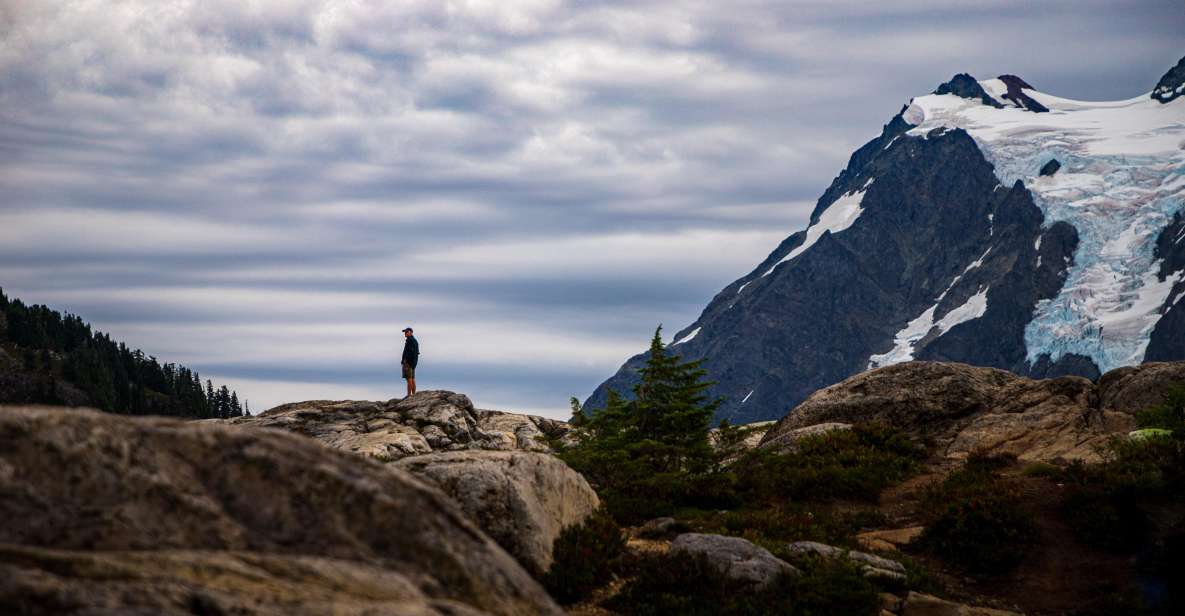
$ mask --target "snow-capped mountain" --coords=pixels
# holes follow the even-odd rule
[[[963,74],[905,105],[877,137],[859,149],[817,203],[807,228],[788,237],[756,269],[723,289],[692,324],[676,334],[671,349],[688,359],[702,359],[716,385],[712,393],[725,398],[717,417],[738,423],[779,417],[812,392],[868,368],[917,359],[946,360],[1003,368],[1033,376],[1073,374],[1093,377],[1113,368],[1155,360],[1185,359],[1185,99],[1185,62],[1183,58],[1149,94],[1117,102],[1078,102],[1045,94],[1013,75],[980,81]],[[644,354],[631,359],[586,401],[590,409],[602,406],[608,388],[629,391]]]

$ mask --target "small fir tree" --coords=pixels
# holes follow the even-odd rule
[[[686,499],[690,491],[690,486],[712,470],[715,459],[708,437],[711,419],[720,401],[708,399],[706,391],[711,385],[699,361],[685,362],[669,353],[661,340],[661,325],[655,332],[646,364],[640,371],[640,382],[634,389],[634,399],[626,400],[613,390],[609,392],[605,408],[588,414],[574,404],[575,443],[560,452],[569,465],[583,474],[597,488],[612,513],[622,521],[660,514]]]

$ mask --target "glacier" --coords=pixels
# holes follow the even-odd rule
[[[913,127],[906,135],[924,138],[931,130],[961,128],[972,136],[1005,187],[1021,179],[1044,214],[1046,226],[1062,220],[1076,227],[1080,240],[1062,288],[1055,297],[1039,302],[1024,334],[1027,358],[1031,364],[1047,353],[1052,362],[1070,353],[1091,358],[1102,372],[1141,361],[1174,284],[1185,277],[1185,272],[1171,273],[1163,282],[1157,278],[1160,267],[1154,256],[1156,237],[1185,203],[1185,105],[1178,101],[1163,104],[1146,95],[1124,101],[1096,102],[1069,100],[1026,88],[1023,92],[1050,110],[1041,114],[1020,108],[1001,96],[1008,89],[1000,79],[979,81],[985,92],[1005,107],[998,108],[951,94],[914,97],[901,116]],[[895,348],[887,354],[870,358],[875,366],[909,359],[917,332],[929,319],[922,315],[898,334]],[[1039,176],[1040,167],[1055,158],[1063,167],[1052,176]]]

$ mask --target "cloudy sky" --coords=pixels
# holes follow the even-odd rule
[[[1014,72],[1045,92],[1081,99],[1124,99],[1146,92],[1185,51],[1185,5],[1179,1],[872,2],[444,1],[106,1],[0,0],[0,284],[9,295],[76,313],[132,345],[231,385],[258,411],[282,402],[313,398],[385,399],[402,394],[396,367],[403,325],[414,325],[423,348],[420,387],[465,391],[481,406],[565,416],[568,395],[585,397],[664,322],[668,335],[688,324],[717,290],[754,267],[783,237],[803,226],[814,201],[855,150],[913,95],[927,92],[958,71],[984,78]]]

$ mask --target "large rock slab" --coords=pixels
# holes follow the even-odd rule
[[[1185,379],[1185,362],[1155,363],[1115,370],[1103,376],[1097,384],[1078,376],[1039,380],[1022,377],[1000,370],[954,363],[908,362],[862,373],[815,393],[784,417],[762,440],[762,447],[781,447],[806,427],[827,422],[880,422],[915,435],[932,439],[946,456],[958,459],[978,450],[991,453],[1010,454],[1027,461],[1098,460],[1098,448],[1113,437],[1134,429],[1134,412],[1159,404],[1170,386]]]
[[[1055,379],[1041,380],[1020,379],[1001,388],[990,410],[975,416],[967,423],[958,427],[953,439],[945,449],[949,457],[963,457],[977,450],[1014,455],[1024,461],[1046,461],[1059,459],[1097,461],[1098,449],[1115,435],[1125,433],[1134,428],[1134,418],[1130,414],[1096,407],[1095,385],[1082,377],[1063,377]]]
[[[910,592],[903,603],[902,616],[1023,616],[1022,614],[1015,612],[990,608],[965,605],[945,600],[926,594],[915,592]]]
[[[78,607],[128,613],[135,604],[130,597],[163,588],[200,587],[181,574],[153,582],[135,571],[201,569],[201,561],[187,561],[184,553],[199,551],[223,554],[214,569],[231,567],[241,553],[268,556],[257,565],[299,567],[306,557],[362,565],[341,575],[360,579],[341,593],[369,596],[367,589],[389,574],[401,576],[425,598],[458,602],[492,614],[559,614],[558,608],[528,573],[469,519],[447,495],[402,470],[329,449],[303,437],[274,430],[243,430],[213,423],[125,417],[78,409],[0,407],[0,518],[0,544],[56,552],[31,554],[11,549],[0,554],[8,581],[23,580],[17,594],[41,584],[61,585]],[[124,593],[98,592],[112,568],[130,567]],[[52,563],[59,558],[73,564],[66,573]],[[404,593],[409,601],[421,601],[412,593]],[[282,579],[301,581],[284,573]]]
[[[582,523],[599,505],[599,498],[583,477],[554,456],[534,452],[460,451],[403,458],[394,465],[434,484],[451,496],[482,529],[530,570],[538,574],[545,572],[551,566],[554,541],[564,528]]]
[[[855,538],[858,544],[866,549],[888,551],[898,551],[898,546],[910,544],[920,536],[925,528],[921,526],[913,526],[904,528],[869,531],[858,533]]]
[[[766,587],[782,575],[795,576],[800,573],[795,567],[772,555],[769,551],[741,538],[699,533],[685,533],[675,538],[670,547],[670,553],[683,553],[705,557],[708,563],[726,577],[740,583],[760,588]]]
[[[1157,406],[1164,400],[1165,395],[1170,388],[1185,384],[1185,362],[1153,362],[1134,367],[1125,367],[1110,371],[1097,382],[1101,407],[1132,414]]]
[[[769,443],[790,430],[831,422],[853,423],[880,422],[904,429],[922,431],[989,410],[993,406],[1001,388],[1023,378],[1006,371],[954,363],[930,362],[907,362],[865,372],[814,393],[794,409],[766,434],[762,444]]]
[[[146,615],[243,614],[275,616],[332,614],[346,616],[461,616],[490,614],[461,602],[428,597],[406,576],[374,565],[316,557],[279,555],[248,552],[167,550],[122,552],[68,551],[22,546],[0,545],[0,614],[141,614]]]
[[[813,541],[800,541],[789,544],[788,551],[796,555],[822,558],[833,560],[848,560],[858,565],[866,577],[901,583],[906,582],[906,568],[900,563],[893,560],[859,551],[845,549]]]
[[[468,397],[449,391],[422,391],[410,397],[383,402],[314,400],[281,405],[255,416],[213,421],[242,426],[280,428],[309,436],[330,447],[387,461],[439,451],[475,450],[513,450],[550,451],[543,437],[562,438],[569,428],[565,422],[527,415],[475,409]]]
[[[852,429],[852,424],[839,422],[827,422],[784,431],[771,440],[768,445],[784,451],[794,451],[799,449],[799,442],[808,438],[820,436],[831,432],[848,430]]]

